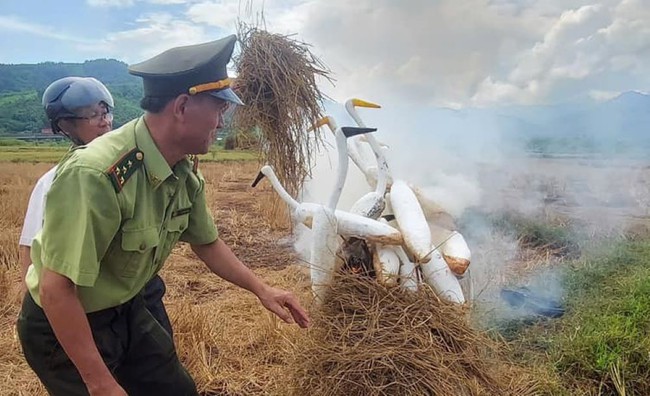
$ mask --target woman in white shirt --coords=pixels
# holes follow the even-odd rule
[[[90,77],[65,77],[50,84],[44,93],[42,102],[53,132],[63,134],[76,145],[86,145],[96,138],[110,131],[112,127],[114,101],[108,89],[99,81]],[[21,268],[22,297],[26,292],[25,278],[31,264],[30,256],[32,241],[42,227],[46,197],[56,175],[57,165],[42,176],[37,182],[31,194],[19,242],[19,253]],[[147,307],[154,317],[168,333],[172,335],[171,325],[162,301],[165,291],[165,284],[157,274],[145,287],[143,294]]]

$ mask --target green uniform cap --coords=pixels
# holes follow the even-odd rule
[[[172,97],[182,94],[194,95],[202,92],[206,92],[220,99],[240,105],[244,104],[230,87],[231,81],[228,77],[227,66],[231,58],[237,38],[234,34],[216,41],[199,44],[172,48],[148,60],[129,66],[129,73],[142,77],[145,96],[156,97]]]

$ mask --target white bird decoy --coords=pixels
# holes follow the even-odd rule
[[[413,192],[403,180],[395,180],[391,189],[390,198],[390,202],[395,218],[403,236],[407,250],[412,254],[416,263],[422,263],[430,260],[429,256],[432,250],[431,236],[428,224],[425,217]]]
[[[388,286],[392,286],[396,284],[398,279],[400,266],[400,261],[394,249],[400,248],[402,247],[394,246],[387,246],[379,244],[376,244],[373,251],[373,265],[378,282]]]
[[[347,175],[348,167],[347,138],[362,133],[373,132],[377,129],[367,128],[342,127],[336,129],[335,134],[339,157],[338,166],[338,176],[328,202],[328,206],[316,204],[309,205],[299,204],[284,189],[270,167],[263,167],[257,178],[253,183],[253,187],[258,183],[262,176],[266,175],[277,192],[293,209],[293,214],[303,211],[310,212],[312,233],[309,266],[311,278],[312,291],[316,299],[321,303],[325,298],[325,293],[337,268],[337,253],[340,244],[338,234],[339,229],[337,216],[335,212]]]
[[[414,268],[418,268],[421,276],[421,280],[432,288],[440,296],[448,301],[462,304],[465,300],[463,289],[457,277],[453,273],[437,249],[434,249],[430,254],[431,259],[427,262],[417,264],[412,262],[404,250],[399,246],[388,246],[396,252],[401,261],[400,274],[400,281],[405,283],[407,290],[417,290],[418,279],[415,275],[408,276]],[[382,216],[381,220],[387,220],[389,223],[395,221],[394,215],[389,214]],[[471,279],[466,279],[466,283],[471,284]]]
[[[397,179],[388,197],[390,208],[394,215],[385,215],[382,219],[388,219],[393,217],[404,237],[406,248],[414,258],[415,265],[419,268],[423,281],[427,284],[440,296],[446,300],[457,303],[461,303],[465,301],[460,283],[438,250],[432,245],[429,227],[413,193],[405,182]],[[408,273],[412,264],[406,254],[399,255],[402,267],[407,266],[404,270],[400,269],[400,279],[404,278],[403,271]],[[407,284],[411,285],[411,280],[406,279]],[[430,246],[426,250],[425,246]],[[420,253],[416,253],[419,249]]]
[[[340,127],[335,129],[335,137],[337,145],[338,156],[337,175],[337,180],[329,200],[329,204],[328,205],[331,210],[335,210],[346,180],[348,171],[348,148],[347,139],[356,135],[372,133],[376,131],[376,128],[358,127],[360,128],[348,127]],[[323,119],[319,120],[316,125],[329,122],[329,117],[323,117]]]
[[[377,160],[379,169],[386,175],[390,175],[388,164],[383,153],[382,145],[386,146],[385,144],[381,143],[372,135],[361,135],[350,140],[356,144],[357,142],[366,141],[370,146]],[[377,104],[359,99],[355,98],[350,98],[345,103],[345,109],[359,127],[366,127],[365,123],[361,118],[356,109],[356,107],[372,108],[381,108],[381,106]]]
[[[440,252],[454,274],[460,277],[464,275],[471,262],[471,252],[462,234],[456,230],[456,226],[453,217],[424,193],[419,187],[411,186],[427,220],[431,234],[432,243]]]
[[[363,135],[360,136],[354,139],[360,142],[368,143],[368,139]],[[377,141],[377,142],[382,149],[388,149],[389,147],[388,145],[378,140]]]
[[[365,123],[361,118],[356,109],[358,107],[377,109],[382,107],[378,104],[355,98],[351,98],[345,101],[344,106],[347,112],[359,127],[366,127]],[[350,140],[350,144],[355,146],[363,158],[367,152],[361,143],[364,142],[371,145],[375,157],[377,156],[377,152],[381,151],[382,146],[386,147],[388,146],[380,142],[374,137],[369,138],[363,135],[360,135]],[[386,166],[387,171],[387,163]]]
[[[320,301],[324,301],[327,288],[330,283],[337,268],[337,252],[340,244],[337,232],[337,220],[332,210],[324,206],[320,205],[314,209],[313,213],[311,246],[310,251],[310,272],[312,291],[315,297]]]
[[[387,245],[400,245],[403,241],[401,233],[395,228],[387,224],[347,212],[339,210],[334,210],[337,221],[337,234],[346,237],[356,237],[368,241],[381,243]],[[261,170],[253,184],[255,186],[266,176],[275,190],[283,201],[289,206],[292,218],[296,221],[304,224],[310,228],[312,225],[314,210],[322,205],[314,203],[300,203],[290,196],[284,188],[270,166],[266,165],[261,168]]]
[[[432,243],[440,252],[451,270],[455,275],[460,277],[464,276],[471,262],[471,252],[463,236],[457,231],[451,231],[433,224],[429,223],[432,239]]]
[[[350,210],[353,213],[372,218],[379,218],[385,207],[385,196],[387,184],[387,180],[389,176],[389,167],[380,145],[373,135],[360,135],[359,138],[364,137],[370,145],[375,157],[377,165],[377,173],[375,186],[375,190],[364,195],[355,202]],[[365,124],[356,111],[356,106],[372,108],[379,108],[380,106],[370,102],[363,101],[359,99],[350,99],[345,102],[345,107],[348,112],[355,121],[359,127],[365,127]],[[372,167],[368,167],[363,171],[368,179]],[[353,140],[350,145],[354,145],[356,139],[351,139]]]
[[[407,249],[411,252],[422,273],[422,277],[436,292],[447,300],[462,303],[464,299],[461,287],[454,274],[461,276],[466,270],[470,260],[469,248],[461,234],[455,231],[448,234],[444,240],[440,240],[439,236],[444,234],[435,229],[436,233],[431,232],[429,219],[425,214],[425,208],[430,215],[435,213],[437,221],[442,218],[454,220],[451,216],[444,217],[445,211],[433,202],[426,201],[420,198],[427,198],[416,188],[412,188],[399,180],[392,184],[388,201],[392,206],[391,210],[403,235]],[[372,135],[367,136],[361,135],[353,141],[360,141],[363,136],[368,142],[377,159],[377,185],[383,184],[384,190],[388,179],[392,179],[381,146]],[[380,108],[379,105],[358,99],[349,99],[345,105],[347,111],[359,126],[363,127],[365,124],[356,111],[356,107]],[[406,263],[408,271],[408,257],[402,257],[403,264]],[[371,178],[372,170],[366,169],[366,176]],[[433,242],[438,241],[440,248]]]
[[[427,221],[414,193],[406,183],[398,180],[393,183],[390,196],[393,212],[404,237],[407,248],[414,256],[416,263],[424,262],[429,260],[428,254],[431,250],[431,237]],[[389,168],[381,148],[373,135],[365,136],[377,160],[378,168],[377,190],[373,193],[366,194],[362,199],[370,195],[371,199],[382,199],[382,211],[385,206],[384,197],[387,177],[389,173]],[[380,108],[377,104],[354,98],[346,101],[345,108],[359,126],[365,126],[363,121],[358,114],[355,107]],[[377,194],[380,187],[381,193]]]
[[[386,248],[391,248],[397,255],[400,261],[399,275],[400,285],[403,289],[411,291],[417,291],[419,282],[418,273],[420,272],[417,265],[406,253],[402,246],[389,246]],[[385,212],[379,220],[399,229],[391,203],[390,193],[386,193],[386,205]]]
[[[312,233],[310,263],[310,270],[312,290],[313,294],[320,302],[324,301],[326,292],[337,269],[337,253],[340,243],[337,232],[338,228],[338,221],[335,214],[335,210],[347,177],[348,166],[347,143],[347,138],[362,133],[373,132],[377,129],[341,127],[337,129],[335,133],[339,159],[337,166],[338,170],[336,182],[329,199],[328,205],[315,208],[312,214]]]
[[[433,288],[436,293],[447,301],[463,304],[465,300],[462,289],[458,280],[452,272],[440,253],[435,249],[430,255],[430,261],[418,263],[422,276],[424,282]]]
[[[348,145],[346,150],[349,157],[357,167],[364,175],[368,184],[374,187],[377,182],[376,170],[374,175],[367,173],[367,169],[377,168],[362,156],[356,145]],[[316,129],[321,127],[327,125],[333,134],[335,135],[338,128],[338,125],[333,116],[329,115],[319,119],[312,129]]]
[[[382,245],[377,243],[372,250],[372,256],[373,266],[376,276],[378,282],[385,285],[390,286],[396,285],[399,277],[400,264],[400,260],[395,250],[398,249],[402,249],[401,246]],[[382,218],[377,221],[388,224],[387,219]]]
[[[427,220],[430,224],[434,224],[445,229],[453,231],[457,229],[455,222],[454,217],[437,203],[421,188],[409,182],[409,185],[413,191],[424,213]]]
[[[406,290],[413,291],[417,291],[418,287],[418,276],[416,264],[411,261],[401,246],[395,246],[394,251],[398,257],[400,261],[399,275],[400,287]]]

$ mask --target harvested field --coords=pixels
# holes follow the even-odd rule
[[[289,221],[267,182],[252,190],[249,185],[259,170],[256,162],[202,163],[201,168],[206,178],[209,203],[222,236],[240,258],[273,285],[293,290],[314,316],[315,327],[307,331],[281,323],[262,308],[253,296],[211,275],[186,245],[178,245],[162,272],[168,286],[166,301],[175,331],[175,339],[181,358],[196,380],[202,395],[281,395],[300,394],[300,389],[309,388],[318,393],[330,385],[332,395],[337,395],[336,390],[350,389],[337,382],[353,379],[372,380],[372,370],[385,370],[387,362],[398,362],[402,355],[393,347],[393,355],[370,353],[367,365],[348,359],[344,334],[336,335],[342,331],[353,333],[361,343],[351,347],[381,349],[372,337],[377,328],[366,325],[380,322],[371,316],[384,309],[373,300],[353,300],[351,294],[341,295],[332,304],[361,304],[366,316],[344,316],[331,304],[318,314],[312,305],[308,273],[293,250]],[[0,238],[0,395],[46,395],[22,357],[13,329],[19,306],[16,288],[18,283],[17,242],[28,197],[34,182],[52,165],[24,163],[2,163],[3,172],[0,176],[0,224],[4,230]],[[557,266],[558,259],[548,250],[517,249],[509,240],[497,244],[499,236],[484,235],[490,244],[475,245],[474,266],[486,267],[500,259],[502,267],[488,278],[499,286],[544,267]],[[536,369],[515,367],[502,358],[502,346],[494,345],[480,334],[455,331],[465,340],[448,339],[452,342],[479,340],[483,353],[469,347],[459,358],[471,358],[487,352],[487,360],[478,363],[495,362],[485,374],[464,390],[468,394],[489,394],[487,389],[518,389],[524,394],[537,387],[530,373]],[[389,290],[368,288],[373,294],[400,300],[400,295]],[[554,200],[554,213],[573,209]],[[379,334],[395,343],[404,342],[397,334]],[[330,378],[322,377],[321,370],[328,367],[333,370]],[[637,221],[647,225],[647,216],[632,216]],[[372,390],[373,394],[383,394],[382,389],[396,389],[380,386]],[[491,385],[482,381],[497,377],[500,382]],[[454,310],[450,307],[438,307],[430,303],[432,309]],[[452,364],[470,367],[465,361],[459,360]],[[455,326],[463,326],[460,311]],[[413,314],[420,315],[427,307],[419,307]],[[422,368],[434,363],[422,359]],[[537,378],[538,385],[543,385],[545,379]],[[319,378],[309,377],[315,373],[321,373]],[[415,306],[405,302],[411,311]]]

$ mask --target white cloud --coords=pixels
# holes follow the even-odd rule
[[[254,25],[263,25],[274,33],[287,34],[299,33],[307,21],[307,16],[316,1],[298,0],[284,0],[268,2],[259,1],[223,0],[202,0],[188,7],[186,15],[191,21],[234,31],[238,20]]]
[[[155,4],[167,5],[174,4],[185,4],[190,2],[187,0],[147,0],[148,3]]]
[[[163,13],[145,15],[136,21],[140,26],[133,29],[110,34],[104,39],[101,47],[91,46],[79,47],[89,53],[101,51],[101,54],[94,55],[104,57],[111,56],[132,63],[142,61],[170,48],[177,46],[194,44],[208,41],[215,38],[207,36],[204,28],[188,21],[179,19],[170,14]]]
[[[466,103],[482,80],[494,72],[498,72],[504,59],[533,43],[549,23],[549,17],[528,14],[516,8],[517,3],[492,5],[484,0],[470,0],[461,2],[450,0],[433,2],[422,0],[400,3],[385,0],[381,1],[360,0],[352,3],[341,0],[334,0],[326,3],[320,2],[308,9],[302,35],[337,73],[338,88],[332,93],[340,98],[355,93],[379,100],[403,100],[440,105]]]
[[[87,4],[91,6],[100,7],[119,7],[117,8],[125,7],[129,7],[134,5],[135,0],[87,0]]]
[[[298,33],[297,38],[312,44],[312,50],[333,70],[336,86],[323,85],[324,91],[335,99],[342,100],[350,96],[361,96],[384,103],[403,102],[455,107],[514,103],[525,104],[554,102],[579,96],[589,97],[601,92],[619,92],[631,89],[647,90],[650,83],[650,4],[643,0],[453,0],[396,2],[388,0],[278,0],[273,1],[211,0],[187,1],[182,13],[149,15],[138,20],[134,29],[108,34],[102,56],[110,55],[134,62],[173,46],[216,39],[212,33],[218,30],[220,35],[235,31],[237,20],[253,23],[263,20],[268,31],[285,34]],[[172,4],[182,0],[87,0],[92,3],[125,6],[138,1],[145,10],[145,3]]]
[[[621,93],[622,92],[612,91],[607,91],[593,90],[589,92],[589,96],[593,99],[597,101],[602,102],[612,99],[620,95]]]
[[[68,41],[78,43],[90,43],[93,41],[75,36],[62,33],[58,30],[51,27],[24,21],[16,17],[0,15],[0,30],[3,30],[17,32],[21,32],[56,40],[63,41]]]
[[[121,8],[134,6],[136,2],[144,2],[152,4],[165,5],[184,4],[191,3],[193,0],[86,0],[87,4],[91,6],[98,7],[103,7],[107,8],[112,7],[117,8]]]
[[[239,1],[228,0],[216,1],[205,1],[194,4],[189,7],[186,14],[190,21],[218,27],[229,30],[236,30],[236,21],[240,12]]]
[[[596,5],[586,5],[562,12],[541,40],[530,48],[520,52],[516,63],[510,72],[500,79],[491,75],[485,79],[472,99],[474,104],[484,104],[508,102],[525,103],[554,102],[572,96],[598,96],[599,92],[620,91],[636,88],[630,85],[629,74],[638,74],[647,69],[650,59],[650,14],[648,6],[637,0],[603,1]],[[645,86],[650,82],[647,78],[635,80]],[[503,86],[509,86],[508,94],[500,95]]]
[[[337,87],[326,91],[339,100],[354,94],[385,101],[401,100],[438,105],[458,104],[471,105],[487,105],[500,101],[514,103],[542,103],[563,99],[566,94],[587,96],[590,89],[611,90],[616,83],[628,82],[613,90],[629,88],[630,78],[619,78],[618,73],[641,75],[650,60],[647,55],[650,5],[639,0],[543,0],[469,0],[461,2],[452,0],[429,1],[417,0],[406,2],[360,0],[354,1],[333,0],[293,3],[291,10],[298,23],[300,37],[313,45],[314,49],[336,74]],[[267,22],[282,20],[282,14],[267,13]],[[645,76],[639,83],[649,84],[650,80]]]

